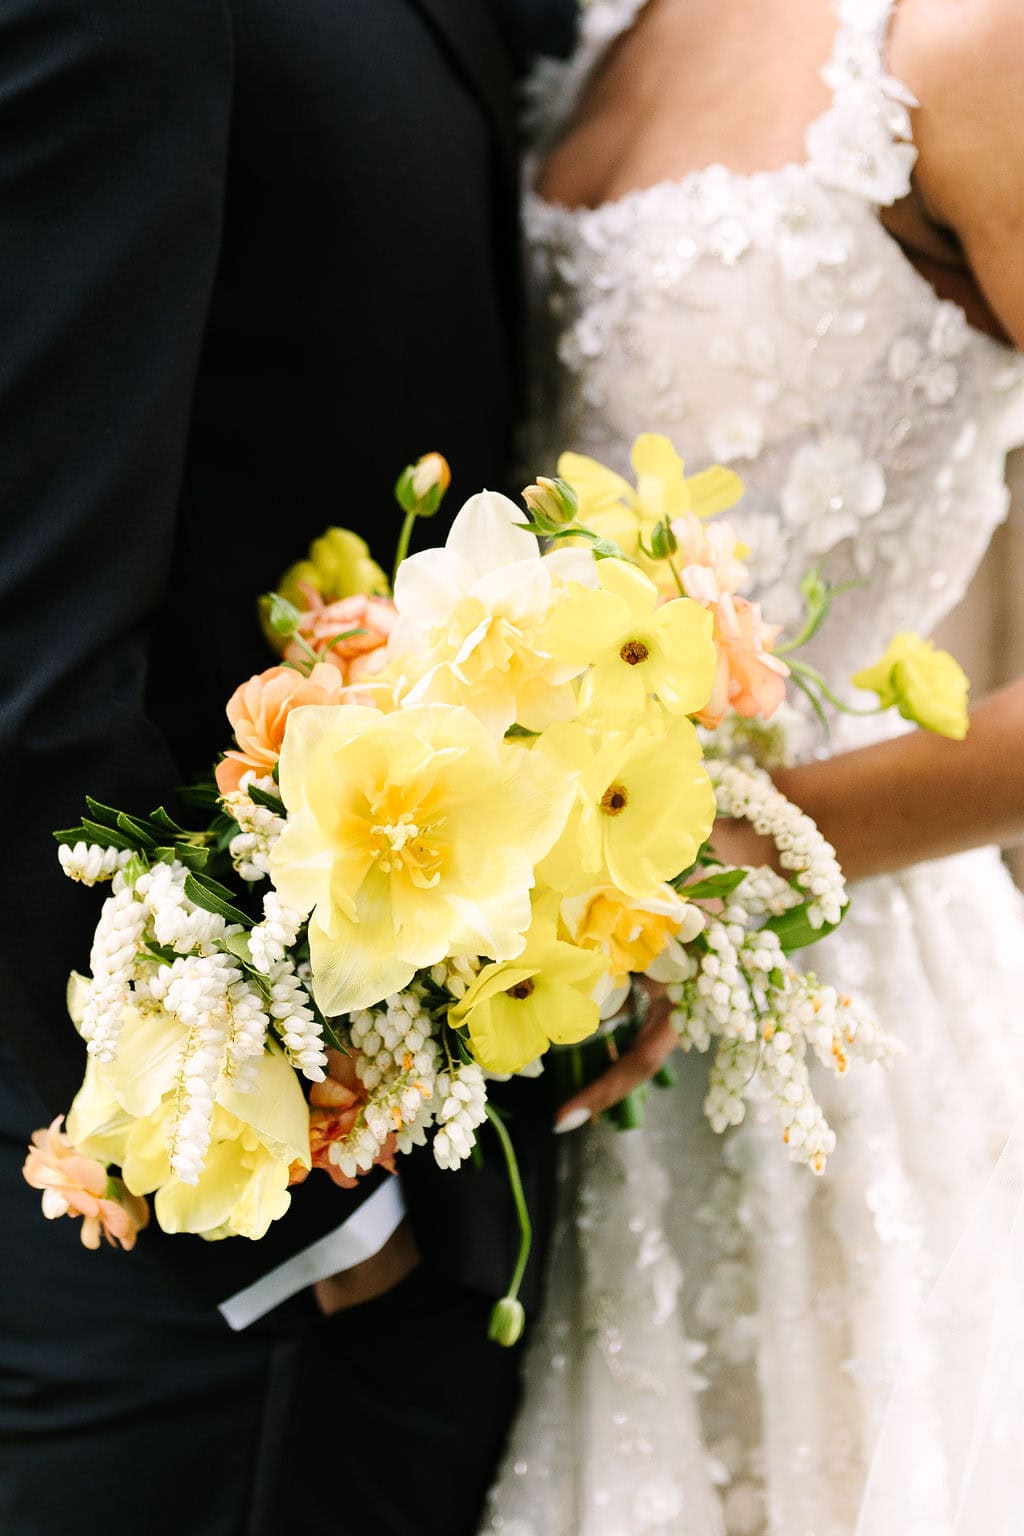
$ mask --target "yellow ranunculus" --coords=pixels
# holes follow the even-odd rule
[[[663,562],[648,560],[639,549],[641,539],[648,548],[655,525],[666,517],[671,521],[689,513],[704,518],[732,507],[741,497],[744,485],[733,471],[717,465],[691,477],[685,477],[684,463],[666,436],[646,433],[635,440],[630,460],[637,478],[635,488],[617,474],[589,457],[572,453],[561,454],[557,466],[558,477],[570,483],[579,497],[578,520],[584,525],[619,544],[625,554],[638,560],[644,570],[662,588],[671,574]]]
[[[271,857],[271,877],[287,904],[311,915],[309,930],[314,994],[328,1016],[368,1006],[406,986],[416,972],[454,954],[510,959],[521,951],[529,922],[534,869],[561,833],[574,795],[576,775],[570,767],[494,737],[469,710],[449,705],[421,705],[386,715],[361,707],[299,709],[290,716],[280,761],[280,789],[290,817]]]
[[[623,726],[644,713],[650,696],[655,695],[673,714],[696,714],[708,704],[716,678],[717,660],[711,612],[686,597],[659,606],[657,587],[634,566],[612,559],[598,561],[599,591],[571,584],[567,598],[553,609],[545,631],[545,643],[553,653],[580,666],[592,663],[580,686],[580,712],[608,725]]]
[[[854,686],[877,694],[882,708],[896,707],[900,715],[935,733],[959,740],[965,738],[968,727],[968,679],[953,657],[914,632],[901,632],[894,636],[881,660],[873,666],[860,671],[851,678]]]
[[[576,895],[595,885],[609,883],[642,904],[661,894],[664,882],[692,865],[715,820],[715,793],[703,761],[697,731],[688,719],[668,716],[653,708],[633,732],[609,734],[600,743],[580,722],[553,726],[535,745],[530,755],[536,763],[545,757],[579,772],[575,802],[563,835],[538,870],[538,878],[565,895]]]
[[[184,1184],[172,1173],[170,1159],[176,1108],[175,1089],[186,1031],[179,1021],[158,1008],[144,1012],[128,1007],[114,1063],[103,1063],[89,1057],[84,1081],[66,1121],[82,1153],[121,1166],[125,1185],[135,1195],[156,1193],[154,1207],[158,1223],[166,1232],[191,1232],[211,1239],[234,1235],[257,1239],[289,1209],[289,1171],[295,1161],[309,1167],[309,1113],[298,1079],[278,1045],[272,1044],[254,1064],[255,1081],[252,1090],[240,1094],[223,1078],[217,1088],[210,1144],[204,1169],[195,1185]]]
[[[467,1029],[474,1057],[488,1072],[515,1073],[542,1054],[550,1043],[573,1044],[589,1036],[599,1025],[599,1007],[594,992],[608,971],[607,957],[558,939],[558,896],[550,893],[536,902],[524,950],[511,961],[487,965],[449,1015],[453,1027]]]

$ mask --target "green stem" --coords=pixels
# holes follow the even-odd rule
[[[686,595],[685,589],[675,563],[671,558],[667,558],[667,562],[676,584],[680,596],[685,597]]]
[[[499,1138],[505,1160],[510,1188],[516,1208],[520,1231],[520,1249],[507,1293],[508,1298],[516,1299],[532,1247],[532,1227],[526,1203],[516,1154],[505,1123],[498,1111],[489,1103],[486,1107],[486,1114]]]
[[[862,708],[848,704],[833,693],[820,673],[805,663],[790,660],[788,664],[791,671],[815,685],[823,698],[843,713],[853,716],[867,717],[879,715],[885,712],[881,705]]]
[[[413,528],[417,515],[415,509],[407,512],[403,523],[398,542],[392,576],[392,589],[394,589],[399,569],[401,565],[407,556]]]

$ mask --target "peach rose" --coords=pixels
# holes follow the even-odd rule
[[[359,682],[377,674],[385,664],[385,647],[397,618],[394,603],[387,598],[357,594],[327,604],[308,582],[299,585],[306,605],[299,627],[299,634],[321,657],[339,670],[347,684]],[[298,661],[305,654],[293,639],[284,652],[285,658]],[[358,634],[347,634],[352,630],[360,630]]]
[[[302,706],[340,704],[343,680],[336,668],[318,663],[307,677],[292,667],[278,666],[252,677],[237,689],[227,704],[226,712],[235,734],[237,749],[229,749],[215,771],[217,786],[223,796],[237,790],[244,774],[252,769],[261,777],[271,774],[279,757],[288,717],[292,709]]]
[[[672,528],[678,543],[677,559],[683,586],[688,596],[703,602],[715,601],[724,593],[736,593],[747,579],[747,569],[738,555],[744,551],[731,525],[725,521],[708,523],[691,514],[673,521]]]
[[[310,1094],[310,1147],[312,1167],[324,1170],[338,1186],[348,1189],[356,1187],[359,1179],[347,1175],[330,1158],[330,1148],[333,1143],[345,1140],[354,1129],[367,1097],[365,1089],[357,1074],[353,1058],[339,1051],[330,1050],[328,1054],[328,1076],[321,1082],[313,1084]],[[374,1165],[382,1166],[392,1173],[396,1172],[394,1157],[397,1149],[393,1137],[389,1137],[382,1147]],[[310,1171],[297,1162],[292,1168],[290,1182],[294,1184],[304,1181]]]
[[[49,1220],[66,1214],[83,1218],[81,1236],[82,1244],[93,1251],[99,1247],[101,1234],[112,1244],[129,1251],[134,1247],[137,1234],[149,1221],[149,1209],[146,1201],[129,1193],[119,1181],[109,1179],[106,1168],[99,1161],[81,1155],[61,1128],[64,1116],[58,1116],[48,1128],[35,1131],[22,1173],[31,1187],[42,1191],[42,1210]]]
[[[771,654],[771,647],[779,628],[764,624],[759,605],[725,592],[713,606],[715,620],[714,637],[718,658],[715,686],[709,703],[697,718],[702,725],[715,728],[730,708],[743,717],[769,718],[783,700],[789,669],[783,661]]]

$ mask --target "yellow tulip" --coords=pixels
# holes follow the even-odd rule
[[[936,649],[933,643],[912,632],[901,632],[894,636],[881,660],[873,666],[860,671],[851,678],[854,686],[877,694],[883,710],[895,706],[901,716],[935,733],[959,740],[965,738],[968,727],[968,680],[958,663],[947,652]]]
[[[517,1072],[544,1052],[551,1043],[573,1044],[591,1035],[599,1023],[599,1007],[594,992],[608,971],[607,957],[562,941],[558,936],[558,896],[548,893],[535,904],[534,915],[522,953],[509,962],[487,965],[448,1016],[454,1028],[467,1028],[473,1056],[486,1070],[501,1074]]]

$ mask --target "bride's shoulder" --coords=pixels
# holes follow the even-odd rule
[[[895,15],[889,56],[892,73],[909,87],[919,104],[913,115],[913,134],[919,152],[916,175],[920,196],[937,221],[957,234],[979,286],[1007,332],[1020,345],[1024,345],[1024,35],[1019,0],[901,0]]]

